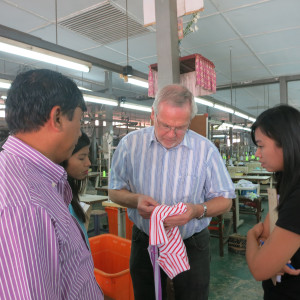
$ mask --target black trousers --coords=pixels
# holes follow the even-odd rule
[[[210,267],[210,237],[208,229],[204,229],[204,230],[185,240],[184,240],[191,269],[179,274],[172,279],[175,295],[175,300],[207,300],[209,291]],[[130,269],[133,285],[135,300],[155,300],[155,293],[153,269],[147,248],[149,245],[149,236],[142,232],[134,224],[132,231],[132,239],[130,263]],[[162,299],[167,299],[167,276],[161,268]]]

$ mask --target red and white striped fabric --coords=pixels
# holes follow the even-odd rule
[[[178,227],[175,227],[169,230],[165,230],[163,222],[166,217],[181,214],[186,212],[187,208],[185,204],[179,202],[179,204],[172,206],[161,205],[156,207],[153,211],[150,220],[149,245],[157,245],[159,249],[159,254],[158,263],[168,276],[171,279],[177,275],[182,272],[190,269],[190,267],[187,255],[185,246],[181,237]]]

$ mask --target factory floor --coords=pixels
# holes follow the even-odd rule
[[[224,256],[220,258],[219,251],[219,242],[218,238],[211,238],[211,275],[209,300],[239,300],[243,299],[248,300],[254,300],[263,299],[263,291],[261,286],[261,282],[257,282],[252,276],[248,268],[244,254],[228,251],[228,243],[224,245]],[[246,236],[248,230],[256,224],[256,216],[243,214],[239,217],[245,221],[238,229],[238,235]],[[268,201],[263,199],[262,204],[263,211],[262,216],[263,221],[265,217],[268,209]]]

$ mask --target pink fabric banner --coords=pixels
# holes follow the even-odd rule
[[[194,58],[194,71],[186,73],[182,73],[180,76],[180,83],[188,88],[192,92],[194,96],[203,96],[212,94],[216,92],[216,79],[215,66],[211,61],[199,54],[195,54],[187,57],[186,58],[190,60]],[[149,82],[148,97],[154,97],[158,89],[158,78],[157,74],[156,65],[150,65],[149,67],[148,84]],[[185,61],[185,57],[179,59],[183,65]]]

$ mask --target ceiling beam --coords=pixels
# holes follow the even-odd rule
[[[0,73],[0,78],[3,79],[11,81],[13,81],[15,78],[16,77],[11,75],[5,74]]]
[[[242,82],[238,82],[230,84],[221,85],[217,86],[217,91],[229,89],[232,87],[233,89],[238,88],[243,88],[256,86],[263,85],[271,84],[280,83],[280,79],[281,77],[273,77],[275,78],[270,78],[258,80],[248,81]],[[286,76],[282,77],[286,80],[286,82],[293,81],[300,81],[300,74],[296,75]]]

